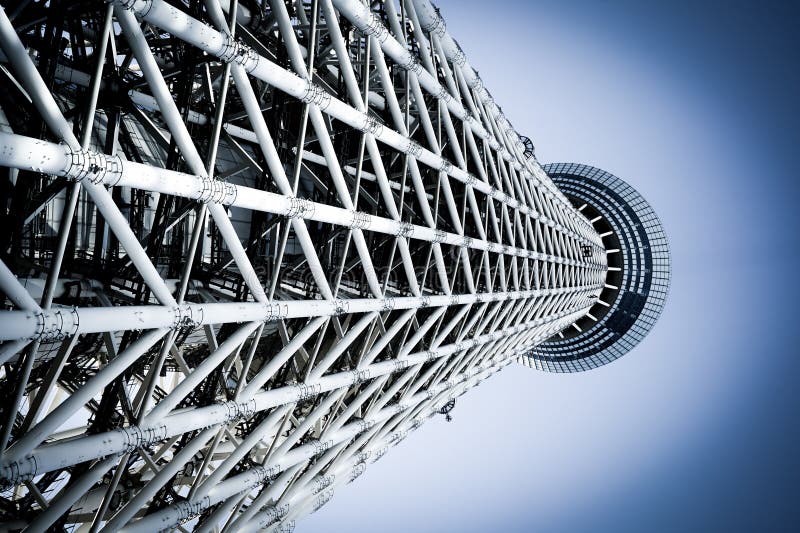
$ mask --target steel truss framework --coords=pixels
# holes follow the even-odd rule
[[[290,531],[296,519],[323,506],[336,486],[350,481],[433,414],[451,410],[453,399],[585,314],[605,284],[607,262],[602,239],[551,182],[534,157],[530,141],[516,134],[428,0],[363,3],[359,0],[193,0],[33,1],[6,2],[0,13],[0,165],[4,166],[0,282],[7,304],[0,314],[2,527],[36,531],[64,528],[90,531],[195,529],[199,531]]]

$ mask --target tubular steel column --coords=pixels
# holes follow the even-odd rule
[[[299,518],[324,506],[337,486],[351,481],[430,417],[452,410],[455,398],[513,361],[539,357],[533,348],[583,321],[608,283],[607,240],[553,183],[534,157],[531,143],[514,131],[428,0],[364,3],[359,0],[178,0],[98,0],[94,2],[23,2],[0,10],[0,153],[4,229],[0,267],[0,396],[0,529],[22,530],[158,531],[181,527],[201,531],[288,531]]]

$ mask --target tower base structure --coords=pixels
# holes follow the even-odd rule
[[[321,508],[334,493],[431,417],[450,417],[457,397],[519,358],[546,370],[585,369],[607,360],[582,355],[578,367],[544,351],[586,327],[584,321],[601,300],[629,314],[592,315],[624,338],[625,322],[647,310],[647,293],[656,283],[608,281],[627,272],[613,238],[629,245],[632,259],[638,257],[635,225],[606,212],[611,233],[601,224],[606,188],[577,206],[582,190],[541,168],[529,138],[521,136],[502,112],[429,0],[128,0],[52,1],[5,2],[0,8],[0,483],[0,529],[14,531],[290,531],[298,519]],[[622,214],[633,195],[611,201]]]

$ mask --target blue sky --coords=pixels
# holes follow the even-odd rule
[[[595,371],[574,375],[552,375],[513,365],[458,400],[452,423],[434,419],[369,468],[356,483],[339,490],[329,505],[297,526],[300,532],[595,531],[790,531],[800,518],[800,432],[795,385],[800,369],[797,283],[790,281],[798,261],[798,202],[800,58],[798,7],[744,3],[538,2],[443,0],[438,4],[451,31],[516,129],[534,140],[540,162],[572,161],[601,167],[628,181],[652,203],[670,238],[674,263],[672,290],[663,317],[648,338],[628,356]]]

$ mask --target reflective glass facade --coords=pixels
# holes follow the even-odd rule
[[[604,365],[624,355],[640,342],[653,327],[665,304],[670,281],[670,259],[668,242],[660,221],[647,201],[632,187],[614,175],[594,167],[571,163],[555,163],[543,167],[558,187],[590,221],[603,239],[608,255],[609,271],[605,286],[587,315],[563,331],[537,346],[520,359],[526,366],[553,372],[578,372]]]

